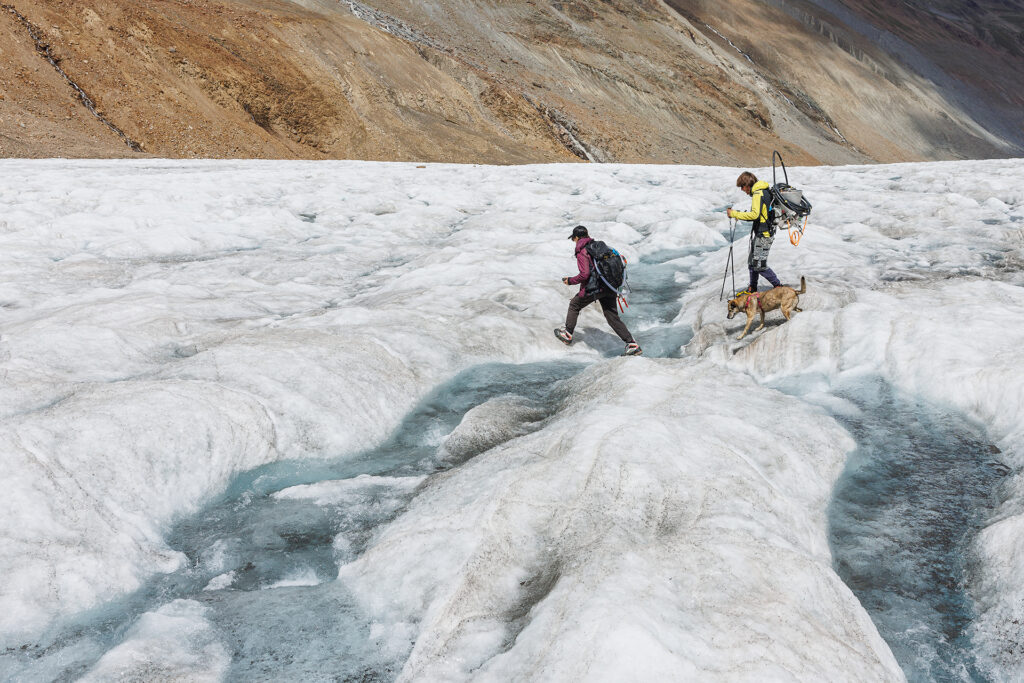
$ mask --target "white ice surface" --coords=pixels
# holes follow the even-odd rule
[[[11,479],[9,493],[0,503],[5,532],[0,539],[0,627],[5,643],[31,637],[59,614],[71,613],[135,587],[148,573],[171,570],[180,560],[161,543],[168,524],[221,492],[231,475],[280,458],[343,455],[379,441],[425,391],[460,368],[488,359],[521,361],[555,355],[548,319],[564,304],[564,288],[557,280],[567,267],[564,221],[551,222],[527,237],[514,232],[528,216],[522,199],[560,215],[565,190],[537,180],[531,195],[508,193],[502,169],[478,169],[473,189],[464,184],[464,169],[369,165],[3,162],[4,177],[17,180],[0,188],[0,252],[3,264],[0,411],[0,439]],[[537,171],[528,176],[557,177],[557,170]]]
[[[323,583],[312,569],[305,569],[291,573],[282,579],[271,584],[265,588],[269,589],[300,586],[315,586]]]
[[[109,681],[152,681],[173,680],[205,683],[223,680],[231,661],[230,654],[219,641],[216,631],[205,617],[206,609],[198,601],[176,600],[153,612],[143,614],[133,627],[123,642],[106,653],[86,675],[79,679],[85,683],[99,683]]]
[[[0,645],[17,647],[79,611],[100,604],[185,561],[163,542],[169,526],[219,495],[235,474],[281,458],[344,456],[378,443],[429,389],[472,364],[564,358],[567,350],[551,337],[571,292],[557,281],[571,270],[570,228],[584,222],[635,262],[663,250],[724,245],[722,206],[746,201],[733,187],[736,168],[575,166],[505,168],[344,163],[1,161],[0,202],[0,440],[7,476],[0,509]],[[380,647],[400,651],[415,640],[403,676],[622,680],[677,675],[730,679],[899,679],[901,673],[869,619],[830,567],[823,510],[851,442],[814,404],[810,387],[848,373],[879,373],[901,387],[957,407],[985,423],[1016,473],[1015,491],[979,542],[981,615],[974,634],[984,656],[1011,679],[1024,675],[1006,647],[1024,642],[1024,562],[1018,541],[1024,535],[1022,327],[1024,308],[1024,163],[1000,161],[790,170],[815,203],[814,218],[799,248],[777,241],[771,262],[785,281],[809,277],[802,313],[733,352],[742,320],[726,321],[718,297],[725,246],[702,258],[705,277],[680,300],[678,321],[698,331],[685,360],[602,362],[590,369],[549,423],[426,482],[407,512],[381,530],[369,551],[340,572],[376,620]],[[95,676],[149,665],[215,678],[227,670],[217,654],[210,669],[192,669],[192,657],[218,647],[201,613],[185,602],[145,615],[129,639],[98,662]],[[500,400],[474,410],[444,443],[454,463],[518,432],[530,410]],[[599,314],[586,310],[573,356],[591,362],[614,350],[586,329],[604,327]],[[760,385],[807,376],[808,400],[789,399]],[[278,495],[341,497],[352,492],[327,483]],[[643,344],[645,313],[631,309],[625,318]],[[801,425],[770,419],[776,404]]]
[[[300,500],[311,500],[320,506],[334,505],[359,504],[360,499],[367,498],[378,500],[379,490],[384,490],[392,494],[409,494],[427,478],[423,477],[395,477],[373,476],[364,474],[350,479],[321,482],[314,484],[289,487],[271,495],[277,499]]]
[[[489,451],[429,485],[359,560],[342,568],[340,578],[361,600],[378,627],[380,648],[404,647],[404,634],[415,633],[416,644],[398,680],[671,680],[758,677],[762,680],[899,680],[899,667],[852,594],[831,570],[824,513],[831,486],[853,444],[845,432],[819,410],[755,385],[749,378],[693,361],[625,359],[596,366],[572,381],[556,418],[539,431]],[[779,422],[779,410],[794,419]],[[741,400],[750,414],[736,411]]]
[[[229,588],[235,580],[235,572],[231,571],[217,576],[210,580],[204,588],[205,591],[219,590]]]

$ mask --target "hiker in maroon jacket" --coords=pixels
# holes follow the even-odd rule
[[[562,278],[562,282],[567,285],[580,285],[579,292],[570,301],[564,327],[555,330],[555,336],[566,345],[572,344],[573,333],[581,310],[595,301],[599,301],[606,319],[611,328],[626,344],[623,355],[639,355],[642,351],[619,316],[616,305],[616,294],[603,285],[596,294],[587,295],[586,290],[591,274],[591,262],[585,246],[592,241],[585,226],[576,226],[569,238],[575,243],[575,252],[579,273],[575,276]]]

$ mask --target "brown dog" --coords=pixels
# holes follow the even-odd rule
[[[747,333],[756,313],[760,311],[760,325],[755,331],[764,328],[765,312],[777,309],[781,309],[783,316],[789,321],[792,312],[798,312],[803,310],[797,307],[798,301],[798,295],[806,292],[805,278],[801,276],[801,287],[799,291],[787,286],[782,286],[754,294],[742,294],[728,301],[728,319],[732,319],[739,311],[745,311],[747,318],[746,325],[737,339],[742,339]]]

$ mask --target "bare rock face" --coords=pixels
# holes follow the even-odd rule
[[[326,158],[501,163],[596,161],[763,165],[776,148],[792,163],[887,161],[1020,155],[1024,150],[1024,20],[1012,3],[987,0],[964,12],[960,3],[883,0],[845,4],[835,0],[504,0],[365,0],[95,0],[3,0],[0,14],[0,156]]]

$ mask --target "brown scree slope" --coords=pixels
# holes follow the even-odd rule
[[[563,0],[369,0],[365,2],[325,0],[0,0],[0,156],[322,158],[513,163],[581,160],[762,165],[776,148],[792,163],[889,161],[1020,155],[1024,148],[1024,30],[1012,3],[982,2],[983,11],[959,16],[952,2],[931,4],[931,11],[908,1],[880,0],[847,4],[822,0]],[[95,104],[91,112],[76,87]]]

